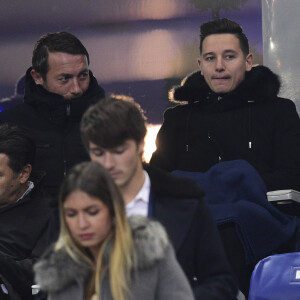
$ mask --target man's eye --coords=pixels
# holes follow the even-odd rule
[[[89,73],[87,72],[83,72],[85,73],[81,73],[79,77],[81,79],[86,79],[88,77]]]
[[[97,150],[92,150],[90,151],[91,155],[93,155],[97,157],[99,157],[103,155],[105,153],[103,151]]]
[[[105,153],[102,152],[93,152],[94,155],[98,157],[104,156],[102,155]]]
[[[127,144],[124,144],[120,146],[113,149],[112,150],[113,153],[118,154],[122,154],[127,150],[128,146]]]
[[[230,60],[236,57],[233,55],[228,55],[224,58],[227,60]]]
[[[113,152],[116,154],[123,154],[125,150],[126,149],[117,149]]]
[[[207,61],[211,61],[215,58],[211,56],[210,57],[206,57],[205,60]]]
[[[59,81],[63,83],[64,83],[68,82],[69,78],[70,77],[62,77],[58,79],[60,80]]]

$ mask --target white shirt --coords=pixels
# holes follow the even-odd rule
[[[144,169],[145,179],[144,184],[138,193],[135,198],[126,205],[126,210],[127,216],[136,215],[140,215],[147,216],[148,214],[148,207],[150,192],[151,185],[149,176],[145,170]]]

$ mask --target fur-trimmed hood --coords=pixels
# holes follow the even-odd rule
[[[254,66],[251,71],[246,72],[244,81],[232,92],[225,94],[217,94],[211,91],[200,71],[196,71],[190,74],[183,79],[180,85],[173,87],[169,92],[169,100],[173,102],[186,102],[190,103],[199,102],[204,104],[209,101],[222,97],[224,102],[229,102],[241,105],[243,103],[273,100],[277,95],[280,89],[280,78],[268,68],[264,66]]]
[[[65,288],[74,281],[82,281],[90,276],[91,272],[89,265],[82,261],[76,262],[68,255],[64,249],[57,251],[50,249],[34,266],[35,276],[35,280],[42,290],[51,293],[59,291]],[[159,222],[151,220],[145,217],[136,215],[128,218],[131,229],[137,256],[137,269],[145,269],[153,266],[160,260],[164,258],[166,250],[170,244],[165,230]]]

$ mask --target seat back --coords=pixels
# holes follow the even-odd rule
[[[249,300],[280,300],[284,299],[293,300],[300,300],[300,252],[292,252],[294,253],[289,253],[274,255],[265,258],[258,262],[252,274],[249,295]]]

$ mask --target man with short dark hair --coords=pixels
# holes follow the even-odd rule
[[[200,70],[188,75],[179,86],[174,87],[170,92],[170,100],[183,103],[164,112],[164,121],[156,139],[157,149],[152,156],[150,163],[168,171],[178,170],[204,172],[219,162],[239,159],[243,159],[250,163],[260,174],[266,185],[268,190],[291,189],[300,190],[300,120],[294,103],[290,100],[277,97],[280,87],[279,77],[264,66],[252,67],[252,55],[249,51],[248,40],[239,24],[227,19],[222,19],[204,23],[200,29],[200,55],[199,62]]]
[[[174,246],[178,260],[192,286],[197,300],[228,299],[234,299],[237,294],[237,289],[224,254],[221,242],[214,222],[208,207],[203,200],[203,191],[192,181],[188,179],[178,178],[150,166],[142,163],[142,156],[144,148],[144,139],[146,132],[145,119],[139,107],[134,102],[114,97],[99,102],[88,109],[83,116],[81,123],[81,135],[91,159],[105,167],[120,189],[126,204],[127,215],[138,214],[153,217],[164,225]]]
[[[41,185],[44,173],[31,172],[35,156],[35,144],[33,140],[25,130],[15,125],[4,124],[0,126],[0,267],[0,298],[7,294],[9,299],[32,299],[31,292],[31,286],[33,283],[33,277],[32,264],[42,253],[45,249],[46,243],[47,226],[52,211],[50,207],[51,199],[42,192]]]
[[[88,159],[80,140],[79,125],[82,114],[89,106],[104,97],[104,91],[99,85],[89,69],[89,55],[86,49],[77,37],[67,32],[45,34],[37,42],[34,48],[32,59],[32,67],[28,69],[26,73],[24,102],[0,113],[0,123],[11,122],[24,126],[34,137],[37,147],[37,154],[35,164],[37,169],[46,170],[45,189],[51,194],[56,196],[62,179],[71,167],[80,162]]]
[[[227,19],[220,19],[202,24],[200,28],[200,57],[198,61],[200,70],[188,75],[179,86],[174,87],[170,92],[170,100],[181,104],[165,111],[163,124],[158,133],[156,141],[157,149],[153,154],[149,163],[168,171],[180,170],[192,173],[200,172],[205,173],[212,169],[234,160],[244,160],[254,167],[264,181],[267,190],[293,189],[300,190],[300,121],[294,103],[290,100],[277,97],[280,87],[279,77],[266,67],[262,66],[252,67],[252,55],[249,51],[248,40],[239,24]],[[219,228],[226,252],[243,292],[247,294],[250,282],[251,271],[256,262],[246,263],[243,246],[237,237],[235,223],[232,227],[228,221],[226,225],[222,224]],[[277,240],[273,238],[275,246],[261,245],[260,259],[277,251],[282,251],[292,239],[294,230],[286,231],[282,229],[288,222],[288,217],[276,213],[277,218],[265,211],[265,215],[270,215],[269,221],[275,220],[280,222],[282,226],[281,231],[283,238]],[[271,237],[273,233],[271,224],[260,229],[259,236]],[[254,224],[258,217],[256,214],[252,219]],[[256,231],[251,227],[255,239]],[[214,174],[216,179],[218,174],[216,169]],[[254,247],[259,243],[253,242]],[[261,222],[268,222],[265,218]],[[295,223],[290,228],[295,228]],[[239,181],[236,185],[241,186]]]

